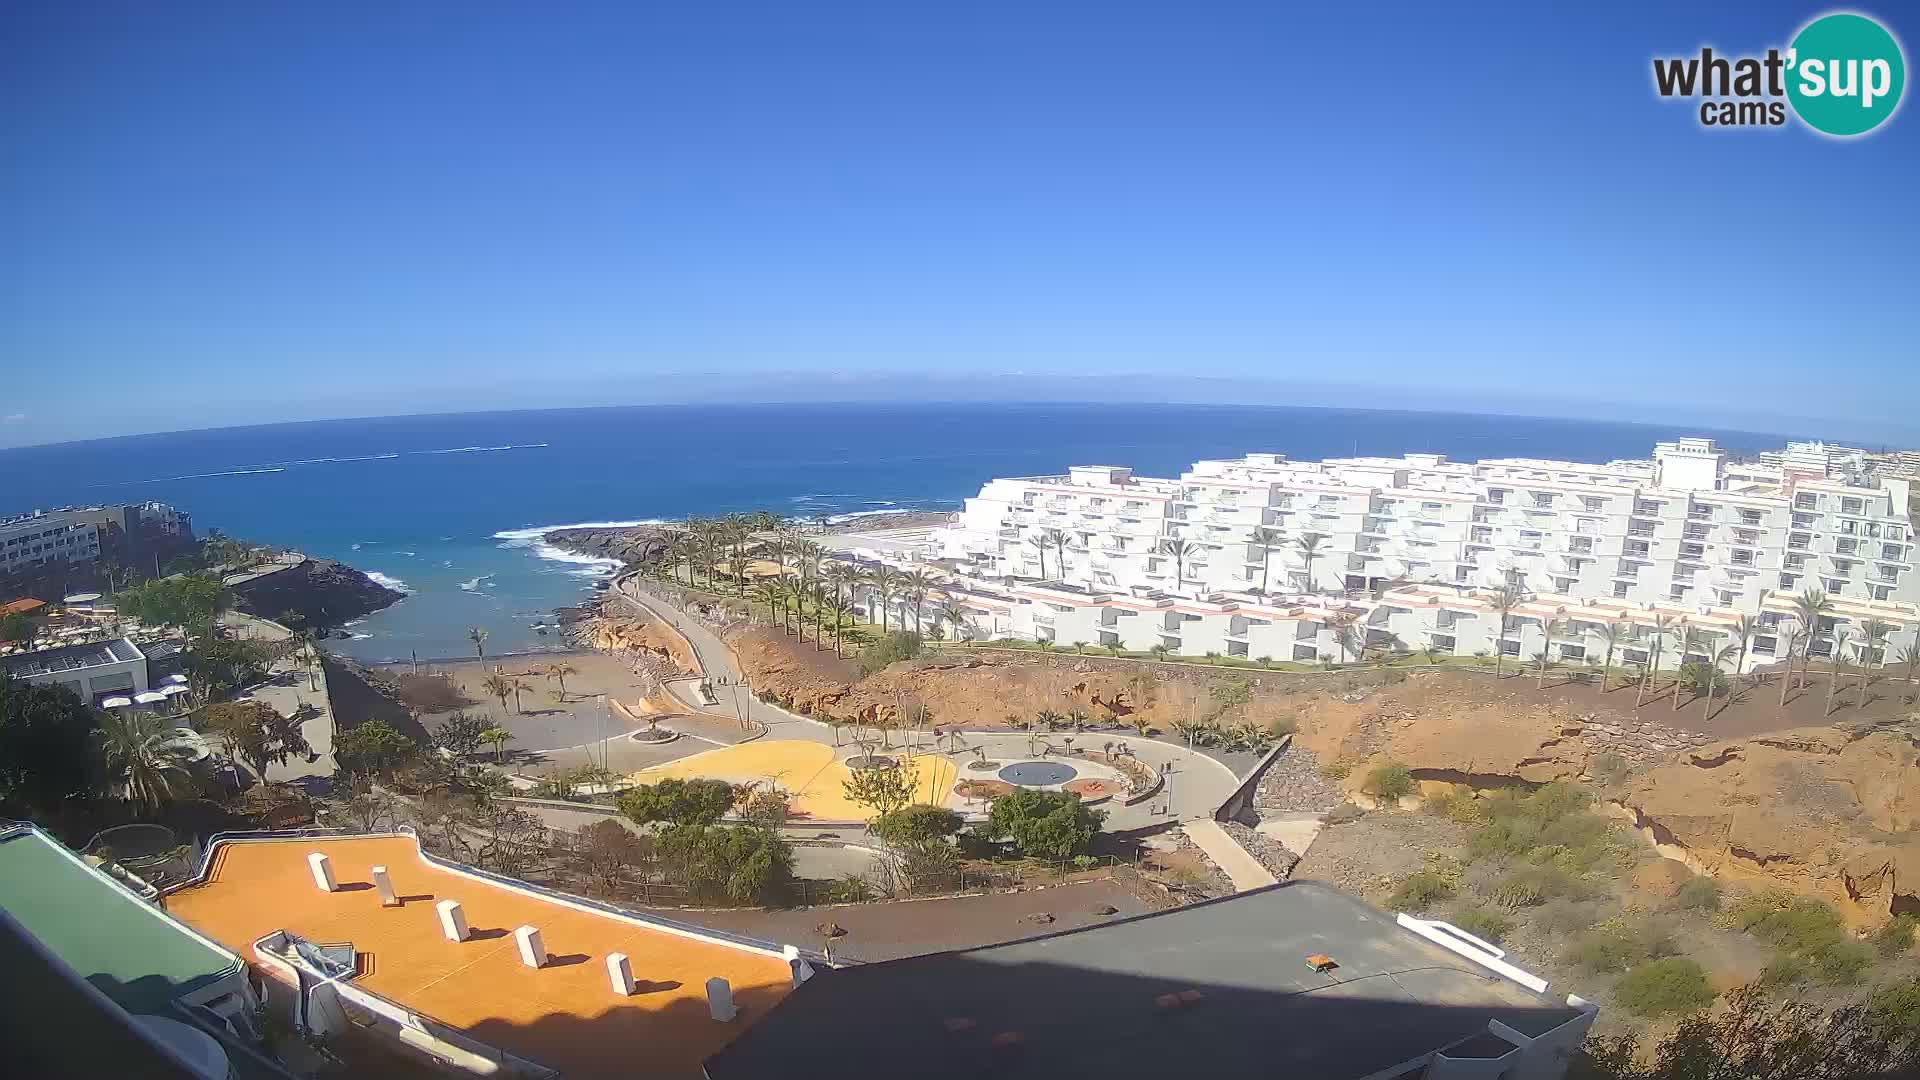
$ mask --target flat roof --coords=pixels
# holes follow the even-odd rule
[[[770,1076],[862,1076],[902,1070],[918,1078],[1055,1077],[1285,1076],[1329,1080],[1364,1076],[1483,1033],[1492,1018],[1535,1036],[1579,1015],[1578,1011],[1478,966],[1400,927],[1392,916],[1316,881],[1293,881],[1218,900],[1018,942],[819,972],[768,1017],[706,1063],[712,1080]],[[1307,965],[1309,954],[1330,955],[1339,966],[1324,976]],[[1189,990],[1201,997],[1171,1009],[1159,999]]]
[[[79,670],[141,659],[144,654],[125,637],[99,642],[71,645],[0,657],[0,667],[15,678],[28,678],[46,674]]]
[[[319,944],[348,943],[365,958],[355,984],[469,1033],[474,1038],[577,1078],[646,1075],[699,1077],[700,1063],[787,996],[791,971],[783,959],[711,937],[696,937],[584,907],[426,862],[411,836],[241,841],[220,845],[204,881],[166,894],[165,903],[174,914],[249,958],[255,941],[282,929]],[[729,1025],[710,1019],[704,985],[713,975],[728,979],[741,1016]],[[436,901],[459,900],[474,934],[467,943],[448,942],[439,930]],[[620,1000],[611,993],[604,958],[612,952],[626,953],[642,992]],[[512,931],[523,924],[540,928],[549,964],[538,970],[521,965]],[[329,856],[342,891],[324,894],[312,883],[306,855],[317,850]],[[367,873],[370,866],[385,865],[403,906],[383,909]]]
[[[240,970],[241,959],[174,921],[159,909],[139,899],[37,828],[15,827],[0,833],[0,905],[51,951],[130,1014],[166,1014],[169,1001],[212,985]]]

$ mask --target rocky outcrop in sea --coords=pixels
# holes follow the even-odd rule
[[[284,622],[287,614],[298,614],[301,626],[314,629],[334,627],[385,608],[402,599],[405,594],[376,583],[363,572],[341,563],[324,559],[307,559],[296,565],[244,581],[232,587],[237,608],[248,613]]]
[[[599,558],[614,558],[632,566],[666,557],[674,530],[659,526],[631,526],[616,528],[579,528],[554,530],[543,534],[543,541],[565,551]]]

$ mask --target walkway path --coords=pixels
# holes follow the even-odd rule
[[[1192,819],[1183,823],[1182,829],[1211,861],[1228,875],[1236,891],[1242,892],[1277,883],[1278,878],[1263,866],[1210,817]]]
[[[267,680],[239,696],[267,703],[283,716],[296,715],[302,707],[317,710],[302,724],[302,734],[312,751],[311,758],[292,757],[284,764],[269,764],[266,780],[277,783],[313,778],[330,778],[336,770],[333,748],[335,723],[324,672],[319,666],[310,671],[299,658],[289,657],[275,662],[270,668]],[[231,610],[221,615],[221,622],[242,639],[273,643],[285,641],[291,633],[278,623]]]

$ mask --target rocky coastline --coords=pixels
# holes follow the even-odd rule
[[[329,629],[383,609],[402,599],[405,594],[379,584],[357,569],[329,559],[307,559],[295,565],[243,581],[232,587],[236,606],[246,613],[283,622],[292,614],[305,629]]]
[[[542,535],[543,541],[568,552],[599,558],[613,558],[631,567],[666,558],[671,540],[682,529],[674,525],[641,525],[615,528],[574,528],[553,530]],[[946,524],[952,517],[951,512],[902,511],[895,513],[869,514],[822,526],[802,526],[803,531],[818,535],[833,535],[880,530],[929,527]]]

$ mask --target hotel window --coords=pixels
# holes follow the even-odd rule
[[[1873,599],[1883,601],[1891,599],[1893,590],[1892,586],[1872,586],[1870,592]]]
[[[1658,501],[1644,500],[1636,500],[1633,513],[1641,515],[1656,515],[1660,513],[1661,505]]]
[[[1586,650],[1584,645],[1562,644],[1559,648],[1560,655],[1563,659],[1572,660],[1580,660],[1586,658]]]
[[[1842,519],[1838,524],[1837,531],[1842,534],[1851,535],[1857,534],[1857,523],[1849,519]]]
[[[1575,583],[1575,579],[1570,577],[1555,577],[1555,591],[1564,594],[1572,592]]]
[[[1798,550],[1803,550],[1808,548],[1812,537],[1808,534],[1802,533],[1794,533],[1789,535],[1788,546],[1789,549]]]
[[[1814,527],[1815,521],[1815,516],[1811,514],[1803,514],[1797,513],[1792,516],[1792,523],[1793,527],[1803,529],[1810,529]]]
[[[1853,554],[1857,549],[1858,541],[1852,538],[1843,537],[1835,539],[1835,552],[1843,554]]]
[[[1843,498],[1841,501],[1841,512],[1847,514],[1860,514],[1863,509],[1863,500],[1856,498]]]
[[[1747,525],[1757,525],[1761,524],[1763,517],[1762,512],[1758,510],[1744,508],[1740,510],[1741,522]]]
[[[1847,582],[1843,579],[1837,578],[1830,578],[1825,580],[1824,585],[1826,590],[1831,593],[1838,593],[1842,592]]]
[[[1604,509],[1605,505],[1605,498],[1594,496],[1582,496],[1584,508],[1590,511],[1600,511]]]
[[[1670,588],[1670,599],[1677,601],[1684,600],[1691,586],[1676,584]]]
[[[1850,574],[1854,564],[1852,560],[1836,558],[1833,561],[1833,570],[1838,573],[1846,574]]]
[[[1622,656],[1623,662],[1628,665],[1641,665],[1648,662],[1649,654],[1647,650],[1641,649],[1622,649]]]
[[[1900,541],[1904,539],[1904,533],[1901,527],[1897,525],[1888,525],[1885,530],[1883,538],[1894,541]]]
[[[1538,508],[1550,508],[1554,506],[1555,500],[1555,495],[1547,492],[1533,492],[1534,505]]]
[[[1799,510],[1813,510],[1817,508],[1818,495],[1810,493],[1798,493],[1795,498],[1794,507]]]
[[[1731,552],[1733,565],[1750,566],[1754,565],[1755,554],[1752,550],[1736,549]]]
[[[1881,557],[1885,559],[1900,560],[1904,559],[1904,547],[1899,544],[1883,544]]]
[[[1686,539],[1693,540],[1705,540],[1710,532],[1710,526],[1690,523],[1686,526],[1683,534]]]
[[[1629,535],[1636,537],[1652,537],[1654,533],[1654,526],[1652,522],[1632,521],[1629,525]]]
[[[1575,535],[1569,539],[1569,550],[1576,553],[1592,553],[1592,537]]]
[[[1687,559],[1702,559],[1704,552],[1704,545],[1682,543],[1679,548],[1679,557]]]

